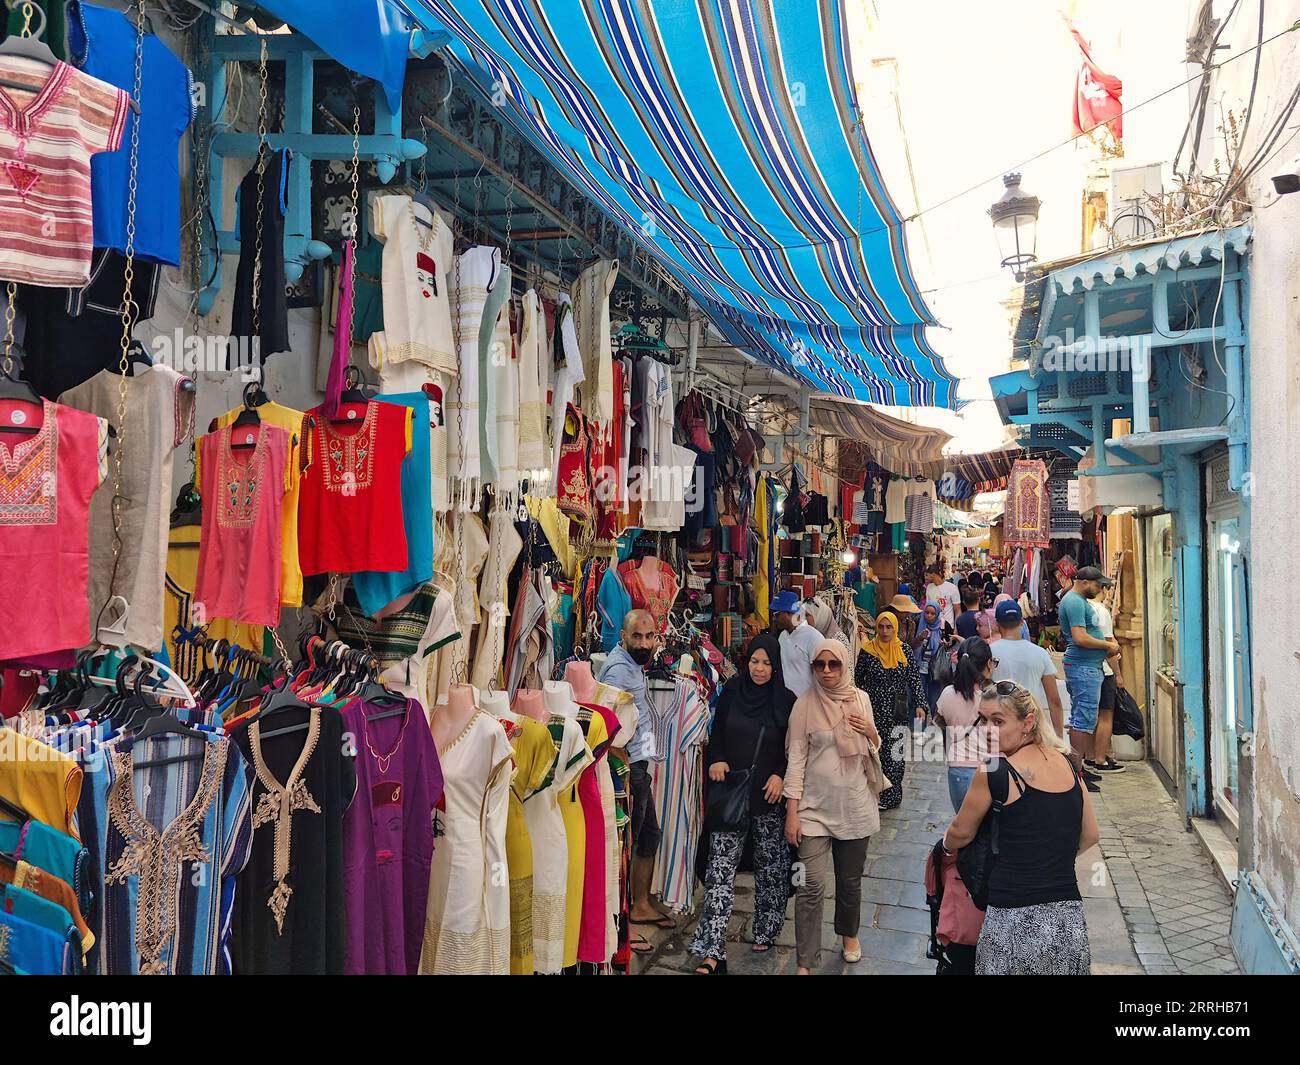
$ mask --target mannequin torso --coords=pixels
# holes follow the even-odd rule
[[[449,690],[446,704],[440,704],[433,716],[431,726],[434,739],[440,753],[445,751],[461,734],[468,725],[476,709],[473,688],[466,684],[453,684]]]

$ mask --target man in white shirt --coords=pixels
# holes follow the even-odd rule
[[[1110,747],[1118,688],[1122,687],[1122,677],[1118,669],[1112,668],[1119,663],[1119,653],[1115,652],[1102,661],[1103,679],[1099,705],[1098,723],[1094,737],[1094,759],[1086,762],[1087,768],[1094,772],[1107,773],[1121,773],[1126,768],[1111,756]],[[1097,598],[1091,601],[1098,626],[1105,638],[1114,640],[1113,619],[1108,607]]]
[[[1058,687],[1058,679],[1055,665],[1049,652],[1022,637],[1023,614],[1019,604],[1013,601],[1004,601],[997,606],[994,616],[1002,637],[994,645],[993,681],[1011,680],[1030,691],[1040,707],[1046,707],[1058,736],[1064,736],[1064,715]]]
[[[926,603],[934,603],[939,610],[941,622],[945,622],[955,629],[956,608],[960,602],[960,594],[956,586],[944,577],[941,564],[937,562],[930,565],[927,569]]]
[[[785,685],[798,698],[813,684],[811,665],[812,659],[824,638],[822,634],[805,620],[802,614],[800,601],[794,592],[784,589],[770,600],[770,609],[774,623],[780,631],[779,640]]]

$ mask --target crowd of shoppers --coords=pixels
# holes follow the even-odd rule
[[[1097,841],[1097,825],[1078,766],[1107,773],[1109,732],[1098,727],[1108,701],[1106,659],[1116,651],[1109,616],[1092,601],[1108,580],[1088,566],[1074,574],[1060,605],[1067,646],[1064,679],[1072,701],[1070,733],[1078,758],[1061,738],[1064,722],[1056,665],[1048,652],[1031,641],[1019,603],[1001,591],[992,574],[966,577],[960,590],[935,566],[928,573],[923,608],[904,590],[875,619],[874,633],[852,654],[840,629],[786,591],[772,598],[773,633],[752,638],[738,674],[723,686],[705,755],[709,785],[702,865],[704,904],[690,948],[701,976],[727,973],[726,939],[743,855],[753,853],[754,907],[750,951],[772,951],[793,897],[797,974],[808,975],[820,961],[824,899],[831,894],[843,962],[860,961],[862,881],[870,839],[880,829],[880,811],[900,806],[913,729],[932,718],[942,731],[953,817],[927,868],[927,885],[943,884],[960,917],[939,920],[939,929],[965,929],[939,968],[983,974],[1081,974],[1090,971],[1088,933],[1075,872],[1075,857]],[[979,912],[962,883],[960,851],[972,847],[987,818],[996,818],[999,847],[987,882],[987,908]]]

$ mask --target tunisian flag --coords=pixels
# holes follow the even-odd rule
[[[1093,60],[1087,43],[1077,29],[1067,22],[1082,54],[1082,62],[1078,76],[1074,106],[1073,123],[1076,134],[1084,134],[1105,123],[1117,141],[1122,140],[1122,79],[1102,70]]]

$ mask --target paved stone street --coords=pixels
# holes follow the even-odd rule
[[[1173,801],[1148,766],[1131,762],[1127,772],[1106,778],[1102,795],[1094,795],[1102,844],[1079,857],[1078,872],[1088,922],[1094,974],[1193,973],[1237,973],[1228,938],[1231,899],[1193,835],[1186,831]],[[824,913],[822,955],[817,974],[934,974],[934,963],[925,958],[930,923],[923,885],[924,858],[951,818],[944,765],[912,762],[908,767],[902,808],[883,813],[881,831],[871,842],[863,885],[862,962],[845,965],[832,925],[833,903],[828,898]],[[749,924],[753,907],[752,877],[742,873],[737,880],[735,908],[729,930],[728,968],[731,974],[793,974],[795,966],[792,902],[775,950],[755,956],[749,948]],[[634,959],[634,971],[657,975],[691,973],[697,961],[686,952],[696,920],[685,917],[675,933],[637,926],[657,947],[651,956]]]

